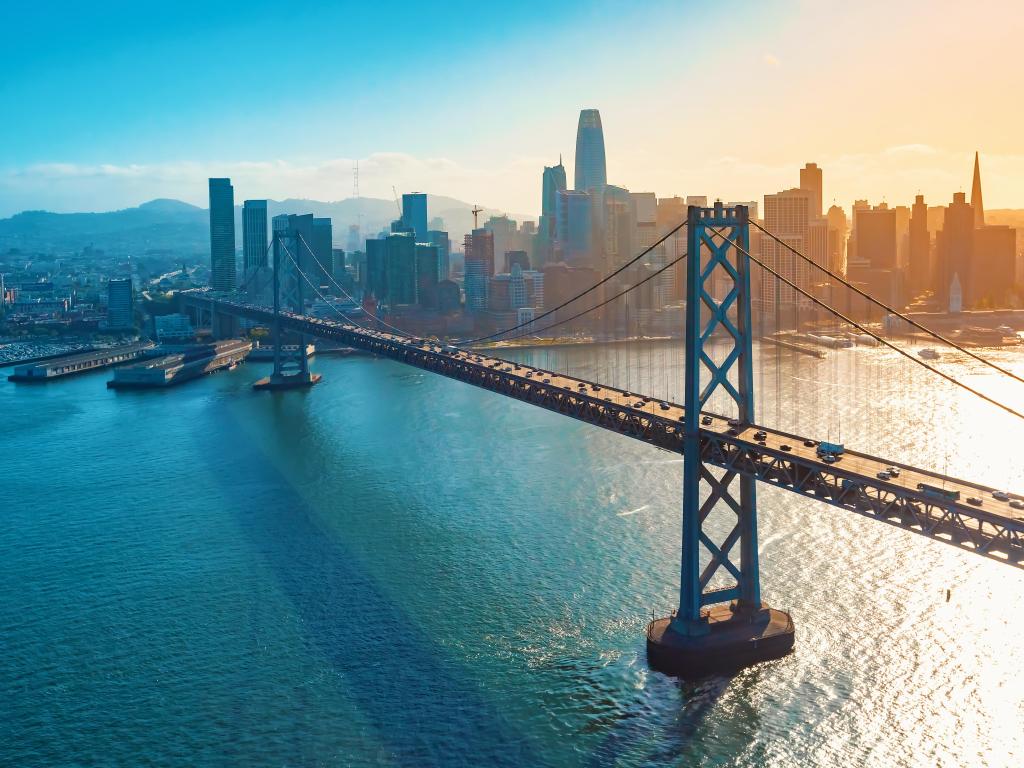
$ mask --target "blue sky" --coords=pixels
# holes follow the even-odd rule
[[[402,2],[342,3],[184,2],[4,3],[0,15],[6,43],[0,49],[0,100],[10,107],[0,125],[0,216],[27,208],[103,211],[166,195],[204,204],[206,175],[231,175],[239,198],[301,196],[336,200],[351,194],[351,163],[359,158],[363,195],[423,190],[529,214],[538,208],[540,168],[563,154],[570,169],[578,109],[599,107],[605,126],[610,180],[638,191],[748,199],[793,184],[797,166],[817,159],[845,206],[855,197],[907,196],[918,188],[948,198],[960,185],[960,165],[979,147],[991,182],[985,198],[1008,203],[1017,171],[1024,168],[1009,127],[1013,117],[984,99],[947,114],[935,106],[966,68],[994,70],[1016,56],[1006,35],[978,22],[1001,10],[1020,17],[1020,8],[1003,0],[982,0],[967,11],[951,0],[894,5],[873,0],[857,4],[812,0],[718,4],[687,2]],[[949,57],[949,41],[963,38],[965,57]],[[924,87],[911,88],[916,64],[927,68]],[[1011,88],[1009,69],[992,87]]]

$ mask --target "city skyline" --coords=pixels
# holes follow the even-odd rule
[[[1024,206],[1014,184],[1024,171],[1024,158],[1013,130],[1015,106],[999,96],[1012,89],[1013,27],[990,22],[1013,7],[993,1],[967,9],[948,2],[886,8],[886,24],[878,28],[872,2],[847,10],[806,0],[768,9],[743,4],[738,31],[708,9],[680,9],[656,2],[611,13],[605,3],[574,3],[552,11],[527,2],[503,19],[505,35],[454,46],[447,37],[400,32],[412,44],[392,62],[375,57],[338,75],[324,65],[312,83],[289,87],[288,104],[252,102],[247,88],[271,89],[314,65],[309,52],[253,61],[240,42],[276,23],[271,7],[254,3],[249,22],[233,21],[231,5],[216,11],[209,29],[198,35],[181,20],[127,13],[104,32],[117,6],[108,4],[90,21],[70,13],[41,27],[77,65],[60,72],[37,58],[34,10],[9,11],[11,24],[27,30],[0,57],[7,70],[18,74],[0,86],[0,93],[22,105],[22,118],[0,128],[0,216],[38,207],[57,211],[112,210],[163,196],[201,203],[195,185],[210,177],[229,177],[264,197],[339,200],[352,194],[352,166],[358,158],[363,195],[388,199],[393,185],[403,192],[420,189],[536,216],[540,211],[532,174],[559,154],[573,167],[574,129],[562,116],[592,105],[602,110],[610,179],[632,190],[750,200],[785,185],[790,169],[811,158],[830,171],[824,205],[860,199],[910,204],[917,193],[943,201],[964,190],[961,169],[979,149],[985,170],[988,209]],[[623,25],[646,35],[609,62],[574,61],[570,50],[584,39],[611,46]],[[711,70],[720,80],[749,82],[748,98],[734,100],[697,98],[687,86]],[[246,69],[235,81],[188,60],[207,45],[220,45]],[[456,34],[471,22],[453,9],[436,17],[402,6],[402,13],[434,30]],[[672,62],[670,40],[692,26],[703,30],[693,63]],[[157,87],[169,78],[157,70],[168,55],[180,64],[169,90],[158,98],[139,86],[149,76]],[[567,30],[555,49],[543,48],[542,18]],[[447,120],[469,96],[483,105],[472,121]],[[410,131],[405,111],[446,127],[444,131]],[[356,24],[374,25],[385,10],[345,9]],[[408,62],[425,55],[435,62],[405,83]],[[974,51],[970,68],[944,54],[952,45]],[[523,49],[522,64],[509,68],[502,57],[512,45]],[[342,12],[298,8],[300,19],[321,13],[327,23]],[[790,106],[767,122],[762,116],[781,98]],[[273,115],[274,107],[286,107],[302,124]],[[717,35],[731,39],[719,52],[706,42]],[[510,96],[509,85],[529,81],[532,87]],[[826,32],[841,23],[846,33],[841,42]],[[55,106],[76,113],[70,123]],[[367,89],[372,74],[384,88]]]

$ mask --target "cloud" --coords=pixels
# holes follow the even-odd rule
[[[102,210],[129,207],[149,199],[168,196],[205,207],[208,177],[231,177],[237,200],[267,198],[304,198],[331,201],[352,197],[355,158],[333,158],[308,162],[280,159],[268,161],[210,162],[187,161],[149,164],[84,164],[57,162],[37,164],[0,172],[0,216],[35,208],[62,211]],[[539,207],[540,170],[545,159],[533,157],[516,157],[499,165],[470,167],[444,157],[421,157],[399,152],[380,152],[358,159],[360,192],[364,197],[392,198],[392,187],[401,192],[427,191],[518,213],[529,213]]]

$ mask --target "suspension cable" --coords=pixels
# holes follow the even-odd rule
[[[637,283],[623,290],[611,297],[603,301],[568,318],[561,320],[539,329],[532,329],[511,338],[519,338],[526,335],[539,333],[556,327],[564,324],[602,307],[646,283],[680,261],[687,257],[687,253],[683,254],[670,262],[669,262]],[[468,344],[472,342],[464,342]]]
[[[371,331],[372,329],[368,328],[338,309],[336,305],[324,296],[303,271],[297,260],[286,245],[279,240],[280,243],[289,258],[295,266],[297,272],[326,304],[348,322],[366,331]],[[408,337],[407,333],[402,335]]]
[[[737,243],[733,242],[735,248],[772,275],[832,314],[900,354],[939,376],[949,382],[994,405],[1019,419],[1024,420],[1024,414],[1006,405],[962,382],[952,376],[929,365],[898,346],[890,342],[858,322],[848,317],[803,289],[762,262]],[[726,235],[716,228],[708,226],[710,230],[721,237],[728,239]]]
[[[320,269],[324,272],[335,286],[351,301],[358,304],[354,298],[335,280],[333,276],[320,261],[309,245],[305,240],[303,235],[299,231],[298,237]],[[395,331],[403,336],[410,337],[415,336],[381,319],[374,317],[375,321]]]
[[[657,241],[645,248],[637,255],[628,261],[593,285],[554,308],[544,312],[530,321],[524,322],[501,331],[489,335],[467,340],[461,343],[465,345],[475,344],[507,334],[536,322],[554,313],[590,293],[622,272],[650,253],[674,234],[687,225],[688,221],[684,220],[661,236]]]
[[[1023,384],[1024,378],[981,356],[919,323],[905,314],[870,295],[828,268],[814,261],[756,222],[752,220],[750,223],[777,243],[794,254],[881,308],[937,340],[959,351],[977,361]]]

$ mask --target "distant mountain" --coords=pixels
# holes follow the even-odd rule
[[[207,210],[175,199],[156,199],[133,208],[101,213],[55,213],[44,211],[26,211],[0,221],[0,249],[17,248],[31,252],[55,253],[78,251],[89,245],[113,253],[140,255],[150,250],[167,250],[182,254],[206,254],[209,249],[209,219]],[[363,236],[373,236],[386,229],[400,213],[395,201],[371,198],[349,199],[333,202],[300,199],[268,200],[268,215],[312,213],[319,217],[329,217],[333,220],[335,244],[346,247],[349,225],[360,222]],[[453,242],[460,242],[473,225],[472,205],[452,198],[428,195],[429,218],[442,217]],[[236,207],[236,243],[241,248],[241,205]],[[479,220],[482,225],[490,216],[503,213],[497,209],[483,208]],[[534,217],[509,214],[518,221],[530,220]]]

